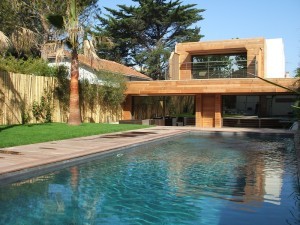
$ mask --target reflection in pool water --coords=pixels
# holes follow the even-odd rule
[[[91,162],[28,180],[0,187],[0,224],[142,224],[207,224],[211,225],[234,224],[299,224],[299,188],[297,184],[296,171],[297,162],[291,139],[270,139],[203,136],[193,134],[187,136],[117,153]]]

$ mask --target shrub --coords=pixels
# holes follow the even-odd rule
[[[5,71],[17,73],[27,74],[31,74],[39,76],[53,76],[56,72],[57,68],[55,67],[48,66],[47,62],[44,60],[40,58],[33,58],[31,57],[25,60],[26,59],[18,59],[12,56],[5,57],[7,58],[0,57],[0,69]]]
[[[52,100],[52,90],[44,90],[44,94],[41,98],[39,103],[36,101],[34,101],[32,107],[32,111],[33,115],[37,121],[41,121],[45,123],[51,123],[52,121],[52,113],[53,109]]]
[[[101,84],[99,87],[99,100],[101,105],[105,107],[105,109],[110,110],[116,110],[124,100],[125,98],[124,92],[126,91],[126,85],[125,78],[122,74],[117,74],[105,71],[99,71],[97,75],[100,80],[101,80]]]

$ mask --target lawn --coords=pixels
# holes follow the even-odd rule
[[[120,124],[110,124],[88,123],[81,124],[80,126],[71,126],[67,124],[61,123],[50,123],[48,124],[36,124],[20,125],[0,126],[0,148],[7,147],[22,145],[44,142],[74,138],[100,134],[124,131],[138,129],[150,127],[146,125]]]

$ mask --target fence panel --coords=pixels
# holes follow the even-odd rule
[[[38,123],[32,114],[32,106],[35,101],[40,103],[41,97],[45,95],[45,90],[52,92],[52,106],[53,104],[52,118],[53,122],[67,122],[68,112],[64,112],[60,106],[59,100],[55,98],[53,91],[57,82],[55,77],[48,77],[10,73],[4,71],[0,71],[0,125],[21,124],[22,122],[22,114],[27,113],[30,115],[30,119],[29,123]],[[97,105],[93,110],[86,108],[82,111],[82,117],[84,122],[94,122],[98,123],[105,122],[115,122],[121,119],[121,109],[116,112],[108,112],[101,109],[101,105]]]

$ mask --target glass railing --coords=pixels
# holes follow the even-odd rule
[[[192,78],[193,79],[206,79],[227,78],[248,78],[250,73],[251,74],[255,75],[257,74],[256,69],[256,62],[254,61],[248,62],[250,61],[244,60],[229,60],[225,61],[217,61],[197,62],[193,62],[185,63],[181,65],[181,69],[186,70],[191,70]]]

